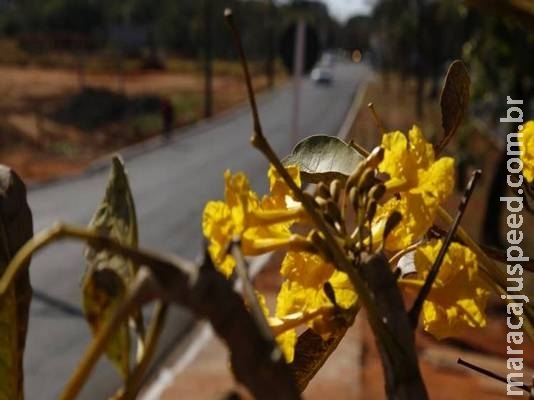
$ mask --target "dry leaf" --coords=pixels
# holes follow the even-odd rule
[[[28,323],[29,309],[32,292],[29,278],[28,265],[26,265],[17,276],[14,282],[1,298],[0,305],[0,399],[19,400],[23,399],[23,356]],[[0,274],[3,274],[12,257],[24,243],[28,241],[32,236],[33,229],[31,212],[26,200],[26,189],[24,184],[16,174],[5,166],[0,166]]]
[[[133,281],[137,268],[131,261],[108,250],[95,251],[89,247],[86,252],[86,270],[82,281],[83,305],[86,318],[94,334],[111,317],[123,299],[129,284]],[[122,161],[118,157],[114,157],[105,195],[99,207],[90,222],[89,227],[118,241],[123,244],[137,247],[138,239],[137,222],[134,204],[128,181]],[[131,341],[128,322],[124,322],[113,336],[106,349],[106,355],[125,379],[129,374]],[[134,317],[138,331],[142,334],[143,330],[141,313]]]

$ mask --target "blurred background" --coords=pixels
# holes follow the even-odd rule
[[[370,17],[351,20],[349,13],[354,10],[350,2],[334,1],[329,4],[317,1],[307,2],[195,0],[163,0],[155,2],[147,0],[6,0],[0,2],[0,155],[26,178],[37,180],[78,171],[97,156],[172,128],[183,126],[232,107],[245,99],[242,76],[228,29],[222,17],[224,7],[232,7],[242,32],[244,45],[251,64],[255,87],[260,91],[283,83],[288,79],[279,55],[281,36],[297,15],[306,19],[320,39],[321,49],[349,49],[367,44]],[[370,5],[362,3],[358,9],[370,12]],[[330,4],[337,14],[331,14]]]
[[[239,0],[161,0],[157,2],[146,0],[1,0],[0,5],[0,156],[20,167],[23,176],[34,179],[68,173],[69,169],[78,170],[97,155],[156,134],[162,130],[185,125],[228,108],[244,100],[240,69],[235,61],[235,52],[221,14],[225,7],[232,7],[241,28],[246,51],[252,65],[255,87],[260,90],[284,83],[288,75],[281,62],[284,33],[297,18],[305,19],[318,39],[319,51],[361,51],[363,58],[383,74],[387,90],[391,73],[404,86],[412,77],[417,80],[415,112],[417,117],[423,116],[424,101],[437,99],[442,78],[450,61],[460,57],[468,63],[473,75],[472,114],[492,126],[505,106],[503,96],[530,98],[532,94],[532,41],[530,36],[532,8],[528,0],[523,13],[503,10],[502,2],[431,0],[327,0],[323,1]],[[38,168],[31,166],[29,160],[46,162]]]
[[[451,60],[461,58],[467,63],[472,77],[470,119],[462,128],[454,149],[459,160],[459,188],[463,185],[468,168],[484,161],[488,150],[497,151],[509,127],[498,122],[506,107],[505,96],[525,100],[524,113],[532,115],[533,71],[531,67],[534,56],[532,34],[534,7],[532,2],[424,0],[328,0],[320,1],[298,0],[161,0],[155,3],[148,0],[1,0],[0,8],[0,157],[28,180],[41,180],[80,172],[94,159],[115,150],[227,110],[246,99],[241,72],[222,14],[224,7],[231,7],[240,26],[256,89],[260,91],[284,84],[293,70],[286,60],[292,58],[294,41],[288,40],[288,33],[297,20],[305,20],[315,42],[310,61],[314,63],[324,54],[310,78],[319,83],[331,83],[333,56],[348,56],[357,49],[363,61],[373,66],[383,80],[380,91],[398,87],[399,96],[407,95],[413,84],[413,107],[398,112],[388,106],[388,115],[404,115],[405,121],[394,121],[391,128],[407,129],[415,119],[423,124],[427,137],[435,137],[440,132],[437,116],[424,107],[437,104],[442,79]],[[492,226],[486,228],[488,244],[501,244]],[[497,184],[505,181],[497,175],[493,198],[504,189]],[[495,172],[504,171],[505,156],[496,159],[500,166]],[[490,207],[489,216],[500,210]]]
[[[498,121],[506,115],[506,97],[524,100],[522,108],[525,119],[533,118],[534,62],[534,2],[489,0],[320,0],[0,0],[0,158],[29,182],[42,182],[55,178],[76,175],[104,155],[151,138],[167,140],[182,133],[180,129],[210,117],[223,115],[246,100],[242,74],[230,35],[222,17],[225,6],[233,9],[250,63],[254,87],[260,93],[279,93],[285,102],[268,112],[267,121],[276,121],[291,105],[287,88],[292,82],[295,21],[304,21],[309,30],[303,99],[318,102],[307,106],[307,135],[328,116],[333,118],[326,133],[335,134],[356,89],[361,94],[363,106],[371,101],[387,130],[408,130],[416,122],[429,139],[437,138],[442,132],[439,99],[443,78],[452,59],[464,60],[471,74],[471,97],[469,114],[445,152],[456,157],[458,190],[447,206],[454,211],[470,171],[482,167],[485,175],[465,217],[465,225],[472,235],[490,246],[503,248],[504,214],[497,199],[506,193],[506,155],[502,148],[507,134],[518,128]],[[207,153],[207,149],[224,143],[220,131],[194,143],[191,139],[131,164],[142,214],[140,221],[145,233],[142,242],[172,251],[198,254],[200,239],[198,223],[203,201],[222,195],[222,172],[229,162],[254,169],[255,176],[264,176],[265,164],[252,165],[250,160],[259,154],[233,148]],[[481,341],[479,332],[466,332],[461,339],[438,345],[423,334],[419,339],[427,359],[423,368],[434,398],[466,398],[441,388],[446,384],[486,394],[488,399],[502,398],[502,387],[468,376],[454,364],[460,350],[499,371],[505,364],[505,327],[502,307],[496,302],[490,312],[489,329]],[[103,173],[89,183],[92,191],[82,182],[72,185],[63,199],[59,187],[29,192],[39,229],[60,218],[85,224],[105,181]],[[44,307],[73,305],[79,294],[69,280],[68,294],[60,293],[52,273],[42,272],[42,282],[32,275],[43,304],[34,307],[34,324],[57,317]],[[342,357],[309,398],[352,398],[354,381],[333,381],[346,376]],[[360,398],[381,398],[380,367],[368,332],[363,334],[366,352],[362,362],[366,391],[359,391]],[[33,378],[26,385],[37,395],[47,378],[49,357],[42,333],[29,338],[29,355],[42,350],[41,359],[26,364]],[[378,128],[370,112],[362,106],[351,125],[348,136],[369,149],[379,142]],[[177,191],[176,187],[193,196],[188,209],[182,200],[155,198],[158,189],[143,187],[147,183]],[[280,131],[279,148],[289,151],[289,123],[284,122],[271,131]],[[77,349],[56,380],[64,383],[80,353],[83,343]],[[192,182],[199,171],[209,174],[219,183]],[[525,232],[525,253],[533,255],[534,237]],[[251,127],[248,114],[235,130],[247,135]],[[526,364],[534,366],[534,348],[526,343]],[[184,161],[194,151],[206,153],[203,160]],[[171,170],[178,153],[185,172]],[[56,255],[47,257],[49,265],[67,263]],[[329,380],[346,392],[334,396]],[[98,193],[86,201],[82,190]],[[70,252],[69,259],[79,260],[80,251]],[[192,234],[181,229],[195,221]],[[243,135],[234,140],[249,149]],[[534,223],[532,216],[525,214],[527,227]],[[156,172],[140,175],[152,164]],[[178,203],[184,216],[174,217]],[[327,108],[341,97],[344,103]],[[73,198],[91,205],[78,206]],[[80,322],[80,332],[88,329]]]

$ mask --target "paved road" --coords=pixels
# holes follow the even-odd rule
[[[187,129],[179,134],[170,143],[128,158],[126,162],[138,213],[141,245],[194,258],[199,254],[201,247],[200,215],[206,200],[221,198],[223,193],[222,171],[227,168],[246,171],[257,190],[263,191],[266,187],[266,162],[259,153],[250,146],[251,119],[248,110],[243,109],[221,118]],[[30,326],[25,359],[26,399],[56,399],[79,359],[89,340],[88,329],[79,311],[79,283],[83,269],[82,246],[76,243],[66,242],[48,248],[33,258],[31,277],[36,294],[31,309]],[[68,181],[54,183],[30,190],[29,201],[33,211],[36,232],[59,220],[77,224],[87,224],[103,193],[108,171],[99,170]],[[366,67],[339,64],[334,68],[335,80],[332,86],[317,86],[307,80],[303,82],[302,127],[303,135],[318,133],[336,134],[358,86],[367,75]],[[292,146],[290,133],[291,90],[289,86],[262,97],[260,108],[264,130],[276,151],[282,155],[287,154]],[[112,392],[118,381],[115,373],[105,361],[100,361],[80,399],[101,399]],[[183,311],[175,309],[165,333],[167,346],[183,332],[187,315]]]

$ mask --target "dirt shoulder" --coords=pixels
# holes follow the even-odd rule
[[[196,71],[181,72],[177,71],[151,70],[130,71],[119,74],[112,72],[83,72],[66,69],[0,66],[0,156],[2,163],[14,168],[25,181],[41,181],[80,173],[95,159],[124,147],[162,134],[164,127],[161,102],[168,101],[172,109],[172,128],[178,128],[195,122],[203,118],[203,97],[204,83],[203,76]],[[216,74],[213,79],[213,106],[214,114],[227,110],[245,100],[246,96],[242,79],[232,71],[226,74]],[[266,88],[266,78],[258,74],[253,80],[258,92]]]

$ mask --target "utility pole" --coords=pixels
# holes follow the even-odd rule
[[[207,118],[211,117],[213,112],[213,95],[212,72],[212,67],[213,55],[212,51],[213,31],[212,16],[213,0],[204,0],[204,30],[205,34],[204,53],[204,75],[205,79],[204,102],[204,116]]]

